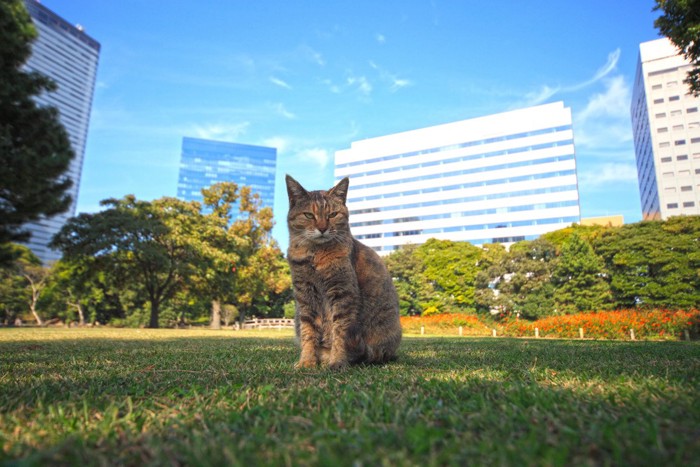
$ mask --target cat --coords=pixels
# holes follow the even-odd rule
[[[326,364],[331,370],[339,370],[356,363],[384,363],[396,359],[401,337],[398,297],[388,270],[377,253],[354,238],[350,231],[348,210],[346,206],[349,178],[344,178],[328,191],[308,191],[288,174],[286,182],[290,205],[287,220],[290,236],[290,240],[287,258],[291,269],[294,298],[296,302],[295,325],[296,335],[301,349],[296,368],[308,368]]]

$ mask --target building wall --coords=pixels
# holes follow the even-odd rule
[[[201,190],[219,182],[236,182],[239,186],[244,185],[250,186],[254,192],[261,196],[263,207],[274,207],[275,176],[276,170],[276,149],[272,148],[184,137],[183,141],[177,190],[177,197],[184,200],[202,202]]]
[[[688,86],[683,83],[690,65],[667,38],[640,44],[640,55],[631,108],[643,219],[664,219],[676,215],[700,215],[700,99],[688,94]]]
[[[38,32],[38,37],[32,47],[32,54],[26,65],[26,69],[40,72],[52,78],[59,86],[55,92],[43,94],[36,99],[39,104],[58,107],[61,122],[67,130],[75,155],[66,174],[72,179],[73,185],[69,191],[72,198],[72,202],[67,212],[38,222],[26,224],[32,235],[28,243],[33,252],[45,263],[60,259],[60,253],[51,249],[47,246],[54,234],[58,232],[68,219],[75,215],[95,84],[100,48],[100,44],[88,35],[80,28],[72,25],[36,1],[27,0],[26,5]]]
[[[560,102],[354,142],[349,149],[338,151],[335,156],[335,178],[350,177],[348,203],[352,231],[356,237],[382,254],[387,254],[405,244],[420,244],[432,238],[468,241],[477,244],[497,242],[506,244],[525,239],[533,239],[542,234],[580,221],[580,213],[571,112]]]

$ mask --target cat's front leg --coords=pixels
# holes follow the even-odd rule
[[[332,343],[329,361],[329,368],[332,370],[341,370],[345,368],[349,365],[348,351],[348,342],[350,330],[354,327],[358,312],[360,299],[359,290],[356,284],[351,281],[341,282],[329,288],[327,297],[330,304],[332,324]]]

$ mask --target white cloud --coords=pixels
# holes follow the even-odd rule
[[[582,82],[567,86],[558,86],[552,87],[548,85],[543,85],[539,90],[527,93],[522,101],[515,104],[513,108],[527,107],[541,104],[546,102],[554,96],[561,93],[569,93],[581,90],[602,80],[615,70],[621,54],[620,48],[608,54],[607,62],[600,68],[596,72],[591,78]]]
[[[381,67],[373,61],[369,62],[370,67],[378,72],[381,80],[389,85],[390,92],[395,92],[405,87],[409,86],[413,84],[410,80],[403,78],[399,78],[398,75],[392,73],[388,71]]]
[[[625,81],[623,76],[619,75],[605,81],[605,91],[594,95],[590,98],[586,107],[577,116],[579,120],[584,122],[592,118],[603,118],[608,117],[629,119],[629,111],[631,95],[630,89]]]
[[[277,103],[272,105],[273,108],[276,113],[281,116],[287,119],[293,120],[297,118],[296,114],[293,113],[287,110],[283,103]]]
[[[382,44],[382,45],[386,43],[386,38],[383,34],[379,33],[378,32],[375,36],[377,43]]]
[[[631,91],[623,76],[616,76],[604,80],[605,90],[591,96],[583,110],[574,113],[575,140],[577,145],[588,150],[601,150],[602,155],[613,158],[618,157],[628,158],[631,151],[632,132],[629,111]],[[627,151],[620,151],[623,147]]]
[[[287,138],[280,136],[276,136],[263,140],[262,145],[266,147],[271,147],[277,149],[277,154],[279,155],[283,154],[287,152],[290,146],[290,142]]]
[[[271,82],[277,86],[282,87],[282,88],[291,90],[292,88],[288,83],[279,78],[273,76],[269,78]]]
[[[626,183],[637,183],[638,179],[636,166],[632,163],[606,163],[596,165],[596,167],[586,171],[579,170],[578,178],[580,186],[588,188],[596,188],[604,185]]]
[[[234,141],[247,132],[250,122],[242,122],[240,123],[216,123],[204,125],[196,125],[192,128],[191,133],[198,138],[207,139],[219,140]]]
[[[318,148],[309,148],[301,150],[297,153],[297,156],[303,159],[307,160],[316,164],[322,169],[326,167],[330,160],[330,153],[326,149]]]
[[[360,93],[366,96],[370,95],[373,89],[372,85],[365,76],[361,76],[357,77],[353,76],[349,76],[346,81],[347,85],[352,88],[356,88]]]

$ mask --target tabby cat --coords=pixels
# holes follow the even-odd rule
[[[383,363],[394,359],[401,339],[398,298],[390,276],[383,262],[376,252],[353,238],[349,225],[349,212],[345,204],[349,183],[346,177],[329,191],[307,191],[295,180],[287,174],[286,182],[290,205],[287,221],[290,234],[288,257],[291,270],[296,303],[295,328],[301,351],[296,368],[314,367],[321,364],[337,371],[353,363]]]

